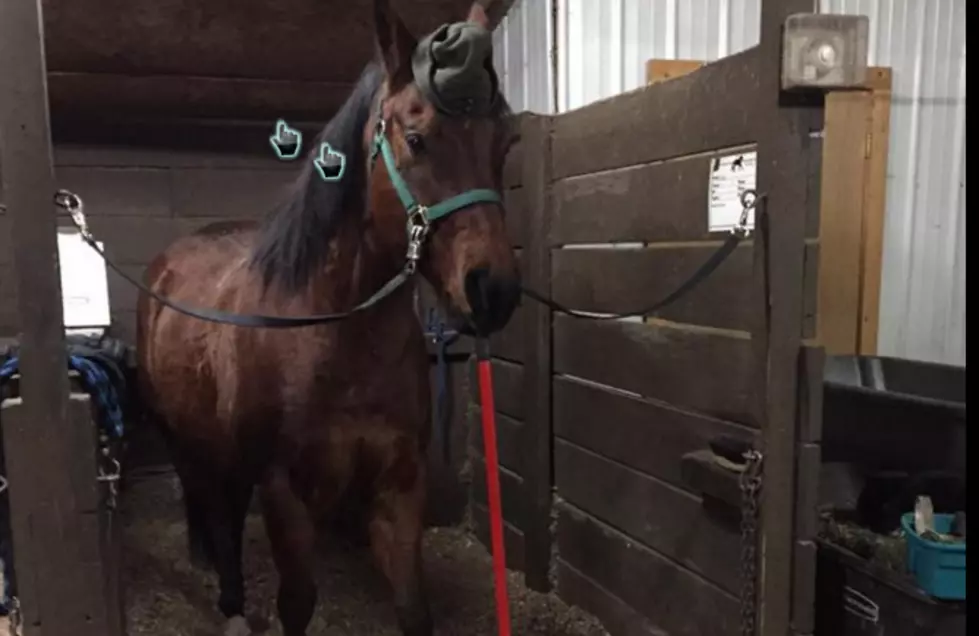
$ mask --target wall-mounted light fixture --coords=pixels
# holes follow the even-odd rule
[[[869,20],[867,16],[855,15],[812,14],[793,14],[786,19],[783,38],[781,83],[784,90],[813,89],[835,89],[858,88],[864,85],[867,69]]]

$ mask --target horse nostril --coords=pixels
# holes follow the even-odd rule
[[[487,268],[474,268],[466,274],[464,282],[464,289],[471,311],[471,317],[478,329],[483,332],[491,332],[503,327],[509,319],[519,297],[519,289],[510,278],[493,276]]]
[[[489,282],[490,277],[488,269],[482,268],[476,268],[469,271],[466,275],[464,283],[466,297],[473,315],[480,315],[485,313],[492,305],[492,286]]]

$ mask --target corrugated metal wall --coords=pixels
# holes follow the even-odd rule
[[[893,82],[882,283],[878,349],[881,354],[965,365],[965,259],[965,108],[966,86],[965,0],[821,0],[822,12],[867,14],[871,20],[869,63],[892,68]]]
[[[560,0],[517,0],[494,33],[494,65],[497,70],[505,96],[515,112],[528,111],[543,113],[554,113],[554,75],[552,71],[551,56],[553,47],[552,20],[553,3]]]
[[[871,19],[870,64],[892,67],[893,93],[878,351],[882,354],[965,365],[965,0],[820,0],[821,12],[867,14]],[[495,34],[497,69],[503,69],[503,85],[514,109],[546,112],[565,111],[644,85],[644,64],[650,58],[714,60],[752,46],[758,42],[761,0],[520,0]],[[556,48],[557,77],[552,77],[551,49]],[[557,17],[551,21],[553,3],[557,3]]]
[[[760,21],[760,0],[559,0],[557,24],[558,50],[558,103],[562,111],[580,107],[593,101],[640,87],[645,84],[645,62],[650,59],[688,59],[712,61],[750,47],[758,42]]]

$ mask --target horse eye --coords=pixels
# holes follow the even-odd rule
[[[417,155],[423,152],[425,148],[424,138],[419,133],[409,133],[405,135],[405,140],[412,153]]]

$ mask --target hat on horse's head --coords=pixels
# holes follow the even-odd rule
[[[492,35],[486,28],[472,22],[458,22],[441,26],[419,42],[412,56],[412,67],[415,81],[436,108],[449,115],[485,115],[491,111],[498,97],[498,81],[492,65]]]

